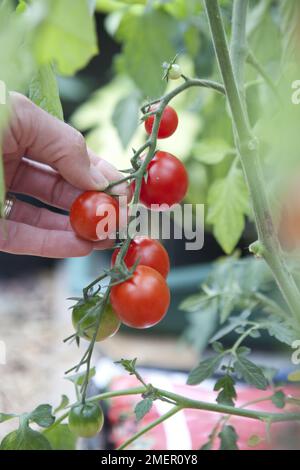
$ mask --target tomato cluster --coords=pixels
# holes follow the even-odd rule
[[[74,327],[80,337],[91,340],[101,341],[115,334],[118,330],[121,323],[134,328],[148,328],[158,323],[164,316],[168,309],[170,301],[170,294],[166,280],[170,267],[169,257],[165,249],[158,241],[143,237],[136,237],[131,242],[123,262],[131,275],[125,280],[116,281],[111,289],[110,304],[102,311],[99,323],[97,322],[101,301],[100,295],[95,295],[79,302],[73,309],[72,318]],[[162,151],[157,151],[147,167],[147,174],[141,183],[140,200],[147,208],[154,210],[164,210],[177,203],[181,202],[187,192],[188,180],[186,169],[179,159],[170,153]],[[71,225],[78,236],[91,241],[97,241],[109,238],[112,233],[118,232],[119,214],[117,199],[104,192],[88,191],[79,196],[74,202],[71,208],[70,217]],[[176,111],[168,105],[162,113],[157,135],[159,139],[167,138],[174,133],[178,125],[178,117]],[[151,134],[156,116],[150,114],[145,121],[146,133]],[[114,268],[120,249],[114,251],[111,264]],[[158,108],[153,107],[148,110],[153,111]],[[134,189],[134,182],[130,189]]]

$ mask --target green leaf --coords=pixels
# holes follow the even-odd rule
[[[212,443],[213,442],[209,441],[207,442],[202,446],[201,447],[199,450],[204,451],[212,450]]]
[[[70,376],[67,376],[66,379],[74,383],[75,385],[80,386],[82,385],[85,379],[86,373],[84,372],[79,372],[81,373],[74,374]],[[96,371],[95,367],[92,367],[89,372],[89,375],[88,380],[95,376],[96,372]]]
[[[42,427],[46,428],[53,424],[55,420],[55,418],[52,414],[52,408],[50,405],[46,404],[41,404],[43,405],[40,405],[34,410],[29,414],[29,419],[37,424]]]
[[[63,394],[61,397],[61,401],[57,408],[55,408],[54,412],[55,414],[64,409],[68,406],[69,402],[69,398],[65,395]]]
[[[134,410],[137,422],[138,421],[140,421],[151,409],[153,404],[153,400],[150,398],[145,398],[136,405]]]
[[[235,371],[249,384],[252,385],[261,390],[265,390],[268,386],[268,382],[261,368],[256,365],[252,362],[242,356],[239,356],[234,364]]]
[[[219,393],[216,399],[218,403],[230,406],[234,406],[234,401],[236,400],[237,396],[235,388],[235,382],[233,378],[229,375],[228,374],[218,379],[214,387],[214,391],[219,391]]]
[[[135,375],[136,371],[136,366],[137,358],[135,358],[131,360],[123,359],[122,359],[119,361],[114,362],[117,364],[121,364],[126,371],[131,375]]]
[[[218,140],[207,140],[196,144],[193,153],[194,158],[203,163],[210,165],[215,165],[221,162],[225,157],[230,149],[226,142]]]
[[[125,98],[123,98],[117,103],[112,116],[112,121],[117,130],[119,136],[123,146],[125,150],[126,149],[137,129],[139,120],[139,101],[137,93],[134,92]]]
[[[190,385],[197,385],[214,374],[218,368],[220,364],[222,359],[222,355],[218,355],[220,356],[215,356],[211,358],[209,358],[203,361],[195,368],[191,371],[188,377],[187,384]]]
[[[276,391],[272,397],[272,402],[277,408],[282,409],[285,407],[286,403],[286,396],[284,392],[280,390],[278,391]]]
[[[266,325],[266,328],[271,337],[272,336],[273,336],[279,341],[290,346],[292,345],[293,341],[297,339],[297,334],[295,330],[293,329],[291,325],[286,322],[282,321],[278,321],[275,317],[270,323]]]
[[[25,427],[21,427],[17,430],[13,431],[4,437],[2,441],[0,446],[0,450],[51,450],[51,446],[48,440],[40,433],[31,429],[30,427],[26,426]]]
[[[44,431],[44,434],[47,438],[53,450],[76,450],[76,443],[77,439],[75,435],[70,431],[68,424],[60,424],[52,429]]]
[[[225,426],[223,426],[222,430],[219,434],[220,441],[220,450],[239,450],[237,443],[238,437],[238,436],[234,427],[229,425]]]
[[[123,39],[125,43],[123,48],[124,60],[127,72],[145,96],[157,97],[163,93],[166,83],[158,78],[162,76],[162,63],[171,61],[176,53],[173,43],[174,32],[177,28],[177,23],[173,18],[161,11],[155,10],[145,11],[144,15],[135,16],[128,27],[128,23],[122,30]]]
[[[12,414],[0,413],[0,423],[2,423],[9,420],[14,418],[18,416],[14,414]]]
[[[53,68],[49,63],[40,67],[35,75],[32,79],[29,88],[29,98],[40,107],[46,111],[59,119],[63,120],[63,112],[61,103],[59,93],[56,77]]]
[[[208,196],[208,208],[207,223],[212,224],[214,236],[227,254],[232,253],[243,232],[245,223],[245,216],[248,212],[249,208],[248,192],[245,183],[242,171],[233,166],[227,175],[224,179],[216,180],[210,188]]]
[[[208,343],[209,339],[215,330],[217,326],[218,322],[218,303],[216,299],[208,299],[205,304],[200,304],[197,310],[193,309],[193,311],[187,315],[190,323],[190,328],[185,332],[185,336],[190,344],[194,344],[200,354],[204,350]]]
[[[88,62],[98,51],[96,34],[94,20],[89,11],[89,7],[87,1],[61,0],[46,0],[43,6],[46,11],[44,19],[38,29],[34,43],[36,55],[40,64],[45,64],[54,63],[60,73],[64,75],[71,75],[85,66]]]

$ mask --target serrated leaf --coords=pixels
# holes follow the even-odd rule
[[[136,405],[134,410],[137,422],[138,421],[139,421],[144,418],[144,417],[151,409],[153,404],[153,400],[150,398],[145,398]]]
[[[94,19],[90,14],[88,5],[86,1],[78,2],[74,2],[74,0],[48,0],[43,3],[46,13],[35,37],[34,46],[37,57],[40,64],[54,63],[60,73],[64,75],[72,75],[77,71],[87,64],[90,59],[98,52],[97,41]]]
[[[297,339],[297,335],[295,331],[288,323],[282,321],[278,321],[276,318],[271,322],[265,326],[270,336],[273,336],[279,341],[290,346],[292,345],[293,341]]]
[[[39,405],[36,409],[32,411],[29,415],[30,420],[34,422],[40,426],[46,428],[53,424],[55,420],[55,418],[52,414],[52,408],[50,405],[46,404],[41,404],[43,405]]]
[[[234,427],[230,425],[225,425],[227,426],[223,426],[222,430],[219,434],[220,441],[220,450],[239,450],[237,443],[238,437],[238,436]]]
[[[222,344],[220,342],[216,342],[216,341],[212,343],[212,347],[216,353],[220,354],[224,352],[224,348]]]
[[[77,438],[70,430],[68,424],[60,424],[52,429],[45,431],[44,434],[47,438],[53,450],[76,450],[76,444]]]
[[[261,390],[265,390],[268,386],[268,382],[264,375],[262,369],[249,360],[242,356],[239,356],[234,364],[235,371],[249,384],[252,385]]]
[[[139,106],[139,101],[137,93],[133,93],[128,96],[121,99],[116,105],[112,117],[112,121],[117,130],[120,139],[124,149],[126,149],[136,131],[138,126]]]
[[[36,104],[47,112],[61,120],[63,120],[63,112],[61,103],[59,93],[57,82],[52,65],[46,64],[39,68],[37,72],[32,79],[29,88],[29,98]]]
[[[0,423],[2,423],[11,419],[15,418],[18,415],[12,414],[0,413]]]
[[[234,401],[236,400],[237,396],[235,388],[235,382],[233,378],[229,375],[228,374],[218,379],[214,387],[214,391],[219,391],[219,393],[216,399],[218,403],[230,406],[234,406]]]
[[[208,208],[207,223],[212,224],[214,235],[226,253],[230,254],[234,249],[243,232],[245,223],[245,216],[249,210],[249,197],[242,171],[233,166],[225,178],[216,180],[210,188],[208,196]]]
[[[25,427],[21,427],[17,430],[13,431],[4,437],[2,441],[0,446],[0,450],[51,450],[51,446],[49,442],[44,435],[38,432],[33,430],[30,427],[26,426]]]
[[[280,390],[275,392],[271,399],[273,404],[277,407],[277,408],[282,409],[285,407],[286,401],[286,396],[284,392]]]
[[[195,385],[199,384],[206,379],[210,377],[215,373],[219,366],[222,360],[222,356],[219,356],[221,355],[210,358],[209,358],[201,362],[200,363],[197,367],[192,370],[189,374],[187,382],[188,385]]]

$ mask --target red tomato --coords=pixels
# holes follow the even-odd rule
[[[73,202],[70,213],[70,221],[73,229],[77,235],[86,240],[95,241],[103,240],[109,237],[110,234],[116,232],[118,229],[119,215],[119,206],[117,200],[111,196],[105,193],[94,191],[87,191],[82,194]]]
[[[182,162],[176,157],[169,153],[162,151],[157,151],[154,157],[148,165],[147,178],[143,180],[140,195],[140,201],[147,207],[151,209],[151,204],[166,204],[171,207],[173,204],[180,203],[185,196],[188,188],[188,174]],[[135,183],[133,183],[134,188]]]
[[[112,287],[110,299],[113,307],[122,322],[128,326],[135,328],[147,328],[153,326],[162,320],[168,309],[170,301],[170,291],[164,278],[156,271],[152,268],[147,266],[139,265],[131,278],[123,282]]]
[[[169,137],[176,131],[178,124],[178,117],[176,111],[172,107],[168,106],[164,110],[161,118],[157,138],[162,139]],[[155,116],[151,114],[145,121],[145,128],[146,132],[150,135],[153,127]],[[152,106],[149,111],[154,111],[158,106]]]
[[[169,258],[168,254],[164,247],[156,240],[141,236],[137,236],[131,242],[128,250],[124,260],[127,267],[130,268],[139,260],[139,264],[142,265],[151,267],[160,273],[164,277],[166,278],[168,274],[170,269],[170,265]],[[112,258],[112,266],[115,264],[117,256],[120,250],[116,249],[113,253]]]

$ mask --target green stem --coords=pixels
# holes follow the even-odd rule
[[[176,406],[172,408],[168,412],[161,416],[157,419],[146,426],[132,436],[121,445],[117,450],[122,450],[135,441],[144,434],[155,427],[168,419],[174,415],[182,409],[180,406]]]
[[[251,410],[213,403],[209,403],[191,399],[174,393],[165,391],[160,389],[157,389],[159,393],[163,396],[168,398],[176,402],[179,407],[186,408],[198,409],[213,412],[243,417],[252,419],[261,420],[270,420],[274,422],[293,421],[300,421],[300,413],[271,413],[259,410]]]
[[[259,159],[258,144],[249,127],[247,115],[243,107],[231,62],[221,14],[217,0],[204,0],[206,11],[208,18],[215,50],[233,120],[236,137],[237,145],[245,177],[250,193],[259,240],[262,245],[264,258],[273,272],[274,277],[289,308],[296,319],[300,322],[300,312],[299,308],[300,294],[294,279],[292,275],[289,271],[282,254],[281,248],[276,234],[265,189],[265,185]]]
[[[248,53],[247,57],[247,61],[258,73],[263,79],[272,91],[273,93],[276,97],[279,102],[281,102],[281,98],[279,93],[272,79],[269,75],[265,69],[258,61],[254,55],[252,51],[249,50]]]
[[[238,87],[239,89],[240,95],[244,100],[244,66],[247,54],[246,26],[246,21],[248,5],[248,0],[234,0],[233,6],[232,21],[232,32],[230,52],[233,70]]]

